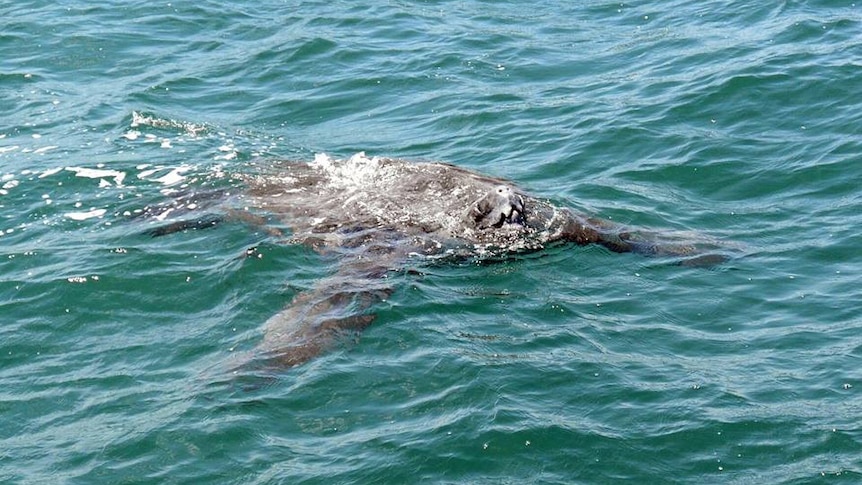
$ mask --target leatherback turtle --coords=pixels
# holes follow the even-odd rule
[[[392,293],[391,281],[385,277],[390,271],[399,269],[412,260],[437,261],[453,258],[502,258],[514,254],[539,250],[553,243],[598,244],[614,252],[631,252],[666,257],[679,265],[706,266],[723,262],[727,257],[714,246],[675,242],[643,231],[634,231],[602,219],[587,217],[525,193],[510,182],[445,163],[408,161],[367,156],[362,152],[342,161],[318,154],[311,163],[289,161],[268,163],[256,173],[237,175],[244,186],[240,203],[244,210],[226,209],[221,215],[175,221],[150,231],[154,237],[190,228],[206,228],[226,218],[259,219],[249,214],[263,212],[285,223],[292,233],[282,241],[307,245],[323,253],[335,255],[340,261],[337,272],[320,280],[314,288],[298,294],[288,306],[266,322],[262,342],[253,353],[255,361],[287,367],[299,365],[321,353],[346,332],[359,332],[375,319],[369,308]]]

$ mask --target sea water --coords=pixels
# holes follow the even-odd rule
[[[849,1],[759,2],[370,1],[366,2],[222,1],[101,2],[32,0],[2,3],[0,16],[0,482],[19,483],[854,483],[862,480],[862,236],[862,7]],[[514,181],[532,194],[622,224],[719,241],[739,256],[712,269],[686,268],[594,247],[561,247],[493,263],[421,264],[390,276],[396,291],[374,309],[378,318],[361,336],[302,366],[253,384],[233,377],[226,362],[260,342],[263,323],[338,264],[307,248],[285,245],[260,228],[237,223],[158,238],[144,234],[159,222],[146,217],[144,208],[193,190],[235,190],[230,176],[279,159],[313,160],[318,152],[341,158],[357,153],[446,162]]]

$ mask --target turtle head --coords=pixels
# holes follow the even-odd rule
[[[506,224],[525,225],[524,204],[524,199],[509,186],[501,185],[495,187],[485,195],[472,204],[470,211],[470,217],[479,229],[499,228]]]

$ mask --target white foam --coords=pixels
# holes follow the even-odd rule
[[[206,126],[187,122],[182,122],[168,119],[164,119],[143,115],[137,112],[133,112],[130,127],[135,128],[142,126],[148,126],[162,128],[180,129],[192,136],[197,136],[206,130]],[[151,136],[147,134],[147,139]]]
[[[135,111],[133,111],[132,114],[132,120],[130,126],[134,128],[145,122],[145,117],[142,116],[142,115]]]
[[[106,209],[91,209],[90,211],[84,212],[70,212],[65,214],[66,217],[77,221],[81,221],[86,220],[91,218],[102,217],[106,213]]]
[[[181,166],[173,169],[167,174],[154,180],[168,186],[174,185],[181,182],[187,178],[182,174],[192,168],[188,166]]]
[[[231,144],[224,144],[217,149],[225,155],[219,155],[214,157],[214,160],[232,160],[237,158],[238,154],[234,144],[230,143]]]
[[[161,168],[156,168],[152,169],[149,169],[143,170],[137,174],[137,178],[140,179],[146,179],[151,176],[159,170]]]
[[[167,218],[167,217],[170,213],[174,211],[174,208],[168,208],[163,212],[154,217],[158,221],[162,221]]]
[[[319,167],[324,169],[332,165],[332,160],[329,156],[324,153],[317,153],[314,155],[314,159],[311,163],[312,167],[313,166]]]
[[[106,178],[113,177],[114,181],[117,186],[121,186],[127,174],[124,172],[114,170],[94,169],[79,167],[66,167],[66,170],[74,172],[78,177],[91,178]]]
[[[59,148],[58,146],[47,146],[34,150],[33,154],[34,153],[37,154],[41,154],[51,150]]]
[[[39,179],[44,178],[55,174],[59,172],[64,169],[62,167],[58,167],[58,168],[49,169],[42,172],[38,177]]]
[[[100,178],[105,177],[116,176],[121,174],[121,172],[110,170],[98,169],[94,169],[78,167],[66,167],[66,170],[75,172],[77,176],[81,177],[90,178]]]
[[[380,169],[379,157],[368,158],[363,151],[355,154],[346,160],[335,160],[325,154],[316,154],[312,165],[328,173],[333,183],[345,189],[356,189],[368,186],[380,181],[381,177],[386,175]]]

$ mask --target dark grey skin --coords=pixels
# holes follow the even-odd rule
[[[271,367],[283,368],[297,366],[319,355],[345,335],[355,335],[375,319],[368,308],[392,294],[392,283],[387,273],[411,265],[457,258],[503,258],[509,255],[540,250],[550,244],[601,245],[616,253],[631,252],[667,258],[674,263],[703,267],[723,262],[727,257],[692,244],[672,243],[643,232],[634,232],[604,220],[585,217],[525,193],[507,181],[443,163],[418,163],[386,158],[369,158],[361,154],[339,161],[320,155],[312,163],[275,162],[256,174],[238,176],[246,188],[239,201],[244,210],[229,209],[227,217],[254,221],[258,218],[249,214],[262,212],[277,218],[292,230],[285,242],[302,244],[338,258],[340,267],[335,274],[321,279],[315,287],[296,296],[289,306],[266,322],[262,341],[249,360]],[[154,236],[186,229],[208,227],[222,220],[220,216],[174,222],[151,231]]]

